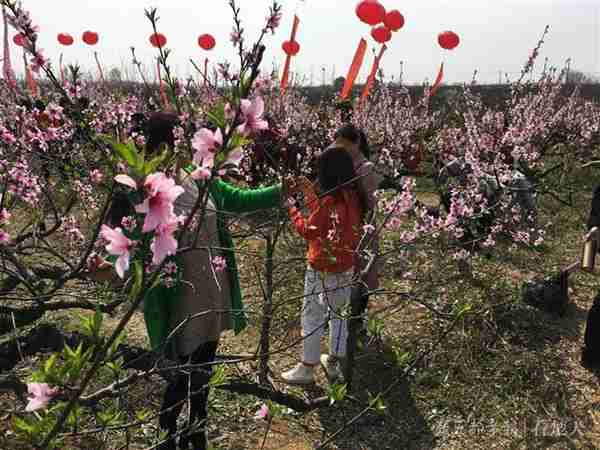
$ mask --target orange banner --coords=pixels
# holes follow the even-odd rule
[[[379,54],[375,57],[372,68],[366,83],[365,84],[361,98],[362,103],[368,96],[376,77],[379,66],[384,53],[387,49],[384,43],[381,48]]]
[[[291,60],[292,56],[287,54],[281,80],[280,87],[281,92],[284,93],[287,89],[289,77],[289,72],[291,64]],[[296,14],[295,15],[291,34],[290,39],[291,42],[295,41],[300,21]]]
[[[294,17],[294,20],[292,30],[290,41],[295,41],[299,25],[300,21],[296,14]]]
[[[440,86],[443,78],[443,71],[444,63],[442,62],[438,73],[435,81],[430,90],[429,94],[429,98],[431,98],[436,92]]]
[[[23,52],[23,57],[24,65],[26,76],[26,81],[27,87],[32,97],[38,97],[38,87],[37,83],[27,62],[26,54],[27,53]]]
[[[282,76],[280,87],[281,92],[284,93],[286,90],[288,85],[289,73],[291,62],[291,55],[287,55],[283,71]]]
[[[161,75],[160,67],[160,63],[157,59],[157,73],[159,84],[159,90],[162,103],[163,101],[163,106],[166,110],[170,110],[171,106],[168,98],[164,82],[163,81]]]
[[[341,100],[345,100],[348,96],[351,91],[362,65],[367,48],[367,41],[362,37],[355,54],[354,58],[347,75],[342,91],[340,95]]]

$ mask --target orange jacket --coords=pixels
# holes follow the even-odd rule
[[[352,189],[344,189],[319,199],[315,196],[307,201],[310,212],[309,218],[305,219],[299,210],[293,207],[289,211],[290,217],[298,233],[306,239],[308,243],[307,259],[311,267],[318,271],[332,273],[340,273],[348,271],[355,267],[355,255],[361,234],[362,215],[360,203],[357,193]]]

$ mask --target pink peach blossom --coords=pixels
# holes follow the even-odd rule
[[[178,229],[179,221],[177,219],[168,223],[162,223],[157,226],[155,236],[151,244],[151,249],[153,253],[153,264],[157,266],[161,264],[167,256],[170,256],[175,254],[178,247],[178,243],[174,236],[174,232]]]
[[[58,388],[50,388],[48,384],[44,383],[28,383],[27,386],[29,395],[28,398],[29,401],[27,405],[25,410],[29,412],[38,410],[42,408],[46,407],[50,400],[58,394]]]
[[[267,121],[263,120],[264,104],[262,97],[258,96],[252,101],[245,99],[241,100],[241,111],[245,121],[238,127],[238,131],[245,136],[257,131],[267,130],[269,127]]]
[[[182,194],[185,190],[180,186],[176,185],[174,180],[168,177],[163,172],[159,172],[149,175],[146,179],[144,186],[147,196],[142,204],[136,206],[135,210],[139,213],[147,214],[146,215],[142,231],[146,233],[155,230],[159,225],[168,223],[174,221],[174,202],[178,196]]]
[[[124,278],[125,272],[129,269],[130,251],[134,244],[135,243],[125,236],[120,228],[113,229],[103,224],[100,234],[102,238],[109,242],[105,249],[112,255],[118,256],[115,266],[116,271],[120,278]]]

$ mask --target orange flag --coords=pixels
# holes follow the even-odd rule
[[[374,60],[372,68],[366,83],[364,87],[363,92],[361,96],[361,102],[365,100],[368,96],[376,77],[377,73],[380,63],[382,57],[387,48],[384,43],[381,48],[379,53]]]
[[[38,88],[37,83],[28,64],[25,52],[23,52],[23,57],[26,76],[26,81],[27,87],[32,97],[38,97]]]
[[[429,94],[429,98],[431,98],[436,92],[440,86],[443,78],[443,71],[444,63],[442,62],[437,76],[435,81],[430,90]]]
[[[292,56],[287,54],[286,58],[283,72],[280,87],[283,94],[287,88],[288,84],[291,61]],[[299,25],[299,18],[295,14],[290,40],[291,42],[295,41],[296,36]]]
[[[362,65],[367,48],[367,44],[366,39],[362,38],[359,44],[345,81],[342,91],[340,95],[341,100],[345,100],[351,91]]]
[[[162,79],[161,74],[160,67],[160,63],[157,59],[157,74],[159,82],[159,90],[162,103],[163,101],[163,106],[166,110],[170,110],[171,106],[167,95],[165,85]]]

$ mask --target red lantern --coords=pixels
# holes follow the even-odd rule
[[[13,37],[13,41],[16,45],[21,47],[24,45],[25,41],[26,38],[24,34],[20,33],[18,33]]]
[[[74,43],[74,39],[70,34],[64,33],[60,33],[57,35],[57,39],[60,44],[65,46],[69,46],[73,44]]]
[[[387,13],[384,20],[384,23],[387,28],[394,32],[400,30],[404,26],[405,20],[402,14],[397,10],[392,10]]]
[[[447,50],[451,50],[455,48],[459,45],[460,40],[458,35],[451,31],[446,31],[438,34],[438,42],[441,47]]]
[[[282,48],[286,55],[290,56],[294,56],[298,54],[300,50],[300,46],[298,42],[294,41],[286,41],[282,44]]]
[[[152,46],[155,47],[161,48],[165,46],[167,42],[167,40],[166,36],[161,33],[154,33],[150,36],[149,40]]]
[[[202,34],[198,39],[198,44],[202,49],[207,50],[211,50],[215,47],[216,43],[215,39],[212,35],[208,34]]]
[[[386,13],[384,6],[379,3],[378,0],[361,0],[356,7],[356,13],[360,20],[365,23],[372,26],[376,25],[384,21]]]
[[[385,26],[382,26],[384,25],[373,28],[371,32],[372,37],[379,43],[385,43],[391,40],[392,36],[392,33],[390,29]]]
[[[92,46],[98,43],[99,39],[98,33],[90,31],[85,31],[83,34],[82,38],[84,42],[88,45]]]

